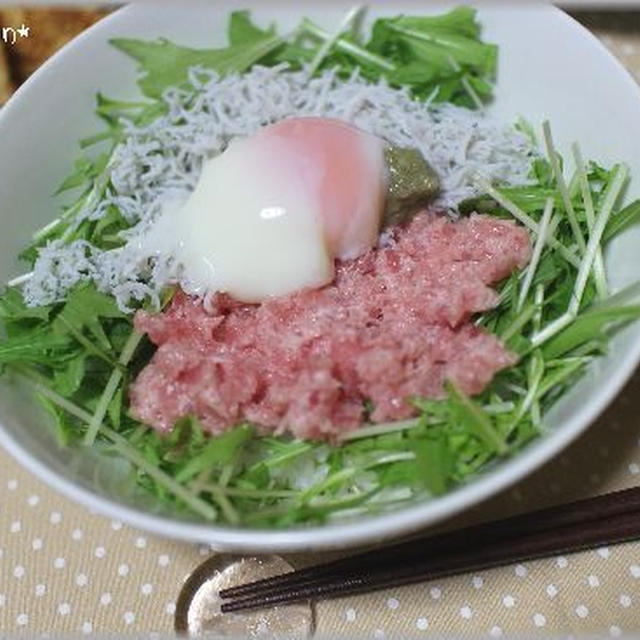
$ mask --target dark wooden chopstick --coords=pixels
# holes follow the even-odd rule
[[[536,558],[640,537],[640,488],[634,488],[550,508],[427,538],[394,545],[333,562],[221,591],[221,597],[235,599],[222,605],[222,611],[232,611],[337,594],[343,595],[393,586]]]
[[[342,575],[361,568],[368,569],[373,565],[379,567],[426,554],[442,553],[466,546],[469,540],[473,540],[478,544],[486,540],[498,540],[523,534],[550,530],[569,525],[609,517],[634,510],[640,510],[640,488],[632,488],[518,515],[501,520],[489,522],[455,531],[395,544],[316,566],[222,590],[221,597],[229,598],[268,591],[272,589],[304,583],[328,575]]]
[[[542,532],[512,540],[499,542],[477,549],[445,554],[434,562],[410,566],[404,565],[398,568],[366,574],[287,588],[272,593],[238,598],[222,604],[221,611],[228,612],[259,608],[335,595],[342,596],[399,586],[463,573],[491,568],[518,561],[529,560],[635,539],[640,536],[640,511],[593,522],[587,529],[576,525],[563,528],[550,535]]]

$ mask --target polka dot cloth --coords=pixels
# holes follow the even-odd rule
[[[184,579],[211,552],[208,548],[161,539],[90,513],[47,488],[0,449],[0,630],[10,634],[166,634],[172,632],[176,598]],[[317,634],[384,638],[474,634],[496,638],[590,634],[600,637],[617,637],[640,632],[640,542],[553,558],[366,595],[319,603],[317,607]],[[448,526],[458,526],[637,484],[640,473],[640,423],[637,399],[640,395],[640,371],[606,414],[567,452],[515,488],[466,513]],[[581,18],[640,80],[640,17],[581,14]],[[323,559],[317,554],[310,558],[292,557],[290,562],[300,565]]]

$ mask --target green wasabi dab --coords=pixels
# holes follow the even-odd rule
[[[440,182],[436,173],[417,149],[389,146],[384,150],[385,160],[389,175],[386,206],[383,218],[383,225],[387,226],[404,222],[419,209],[427,204],[439,192]]]

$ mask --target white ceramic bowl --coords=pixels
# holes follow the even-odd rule
[[[160,535],[209,543],[228,550],[290,551],[349,546],[395,536],[433,523],[461,511],[506,487],[544,463],[587,428],[619,390],[634,368],[640,355],[640,323],[616,336],[609,356],[599,361],[547,417],[548,432],[511,459],[500,463],[478,479],[441,497],[381,516],[317,527],[267,532],[202,524],[177,519],[169,514],[154,514],[150,507],[120,494],[115,486],[95,476],[95,452],[59,449],[45,423],[45,418],[24,391],[0,382],[0,420],[3,444],[26,468],[69,497],[108,515]],[[109,38],[118,36],[148,38],[163,36],[182,44],[201,47],[223,44],[230,3],[213,6],[133,5],[115,13],[74,40],[36,72],[0,112],[0,282],[19,274],[14,257],[33,231],[54,217],[57,205],[51,194],[70,168],[80,138],[100,129],[92,111],[96,90],[125,99],[137,96],[135,64],[107,45]],[[517,9],[502,5],[480,10],[485,39],[500,44],[499,75],[494,112],[508,121],[521,114],[534,124],[550,118],[560,151],[566,151],[571,142],[578,139],[586,156],[607,163],[623,160],[630,165],[633,181],[627,197],[640,193],[640,156],[636,150],[640,135],[640,91],[630,76],[592,35],[560,11],[549,6],[530,5]],[[274,20],[285,30],[294,26],[303,13],[329,28],[338,23],[343,9],[317,1],[297,4],[260,3],[253,16],[265,24]],[[640,277],[637,247],[640,242],[640,228],[632,229],[613,243],[606,258],[613,286],[619,288]],[[388,10],[379,5],[369,15],[425,11],[419,4],[394,2]]]

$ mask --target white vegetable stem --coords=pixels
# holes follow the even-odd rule
[[[528,383],[528,390],[520,405],[516,415],[510,425],[509,432],[514,429],[525,414],[532,409],[536,402],[536,395],[545,370],[545,363],[539,352],[535,352],[529,364],[529,368],[527,373]]]
[[[126,439],[105,425],[101,425],[100,431],[112,442],[121,455],[150,476],[157,482],[162,485],[196,512],[211,520],[215,520],[217,516],[215,508],[199,498],[177,482],[166,473],[150,463],[136,450],[132,447]],[[69,413],[86,423],[90,423],[95,416],[55,392],[46,386],[25,376],[38,392]]]
[[[522,285],[516,309],[517,313],[521,311],[532,283],[541,255],[543,249],[548,240],[553,234],[559,218],[554,218],[554,224],[550,224],[554,202],[552,198],[548,198],[545,204],[545,208],[538,227],[538,233],[529,264]]]
[[[520,222],[537,235],[539,232],[539,225],[533,219],[514,203],[504,196],[496,189],[483,177],[477,176],[476,183],[480,189],[484,191],[494,199],[504,208],[508,211]],[[559,251],[566,260],[576,268],[580,268],[580,261],[578,257],[565,246],[552,236],[549,240],[549,246]]]
[[[564,204],[568,219],[581,254],[585,254],[586,246],[569,194],[553,143],[549,120],[543,123],[543,130],[547,152],[554,176]]]
[[[574,142],[572,149],[582,196],[589,233],[592,234],[595,221],[595,213],[591,191],[585,166],[579,145]],[[608,288],[601,247],[597,248],[594,264],[594,278],[599,299],[605,299],[608,295]]]
[[[120,454],[160,484],[164,485],[167,489],[195,511],[209,520],[215,520],[217,517],[217,512],[215,508],[193,494],[187,489],[176,481],[170,476],[148,461],[135,449],[130,445],[126,439],[116,432],[106,426],[102,426],[101,431],[114,445]]]
[[[88,428],[84,438],[83,443],[88,446],[92,445],[103,421],[110,403],[114,396],[123,377],[123,372],[119,369],[114,369],[106,385],[93,415],[88,424]],[[125,367],[129,362],[143,336],[134,330],[129,337],[117,362]]]
[[[533,327],[534,333],[539,331],[541,327],[542,321],[542,314],[544,298],[544,285],[541,283],[537,285],[536,290],[534,296],[534,305],[536,309],[535,313],[533,317]]]
[[[595,222],[594,227],[589,239],[584,260],[578,273],[571,301],[568,309],[569,313],[577,313],[596,255],[605,228],[619,195],[623,188],[628,175],[628,168],[623,165],[616,165],[614,177],[605,195],[601,210]]]
[[[33,271],[26,273],[16,277],[7,282],[7,287],[14,287],[19,286],[29,281],[33,276]]]
[[[359,58],[366,60],[373,65],[386,71],[394,71],[397,67],[385,58],[369,51],[344,38],[338,37],[334,42],[336,48]],[[327,40],[331,38],[331,35],[306,18],[303,19],[301,28],[308,33],[320,39]]]
[[[614,176],[605,194],[604,199],[586,248],[586,252],[579,269],[567,312],[532,337],[532,346],[537,347],[569,325],[577,316],[582,298],[604,230],[609,219],[618,197],[624,186],[628,173],[628,168],[623,165],[616,165]]]
[[[309,76],[313,75],[336,42],[341,36],[343,31],[351,25],[352,23],[362,11],[364,7],[362,6],[355,6],[347,12],[333,35],[326,39],[324,43],[320,47],[310,64],[307,70]]]
[[[480,110],[484,108],[484,105],[466,75],[461,75],[461,83],[469,96],[474,103],[476,108]],[[449,62],[454,71],[459,73],[462,69],[458,62],[452,57],[454,56],[449,55]]]

